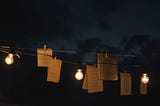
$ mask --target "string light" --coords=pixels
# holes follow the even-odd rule
[[[147,73],[143,73],[141,78],[141,82],[145,84],[147,84],[149,81],[149,76],[148,78]]]
[[[10,65],[11,64],[14,62],[13,54],[11,53],[9,53],[7,57],[5,59],[6,64]]]
[[[32,56],[38,56],[34,53],[36,53],[35,50],[37,49],[27,48],[13,48],[13,50],[11,49],[10,51],[10,47],[4,46],[0,46],[0,52],[7,53],[8,55],[5,59],[6,64],[9,64],[7,65],[13,64],[14,60],[14,56],[18,57],[19,60],[21,58],[19,54],[31,55]],[[82,80],[84,76],[81,67],[80,69],[81,64],[78,68],[77,66],[77,70],[75,74],[75,79],[78,80]],[[148,78],[147,73],[143,73],[141,79],[141,83],[146,84],[149,82],[149,76]],[[72,53],[77,53],[76,51],[72,51],[58,50],[53,50],[56,52]],[[124,55],[116,54],[112,54],[110,55],[121,56],[132,57],[136,57],[136,55]],[[104,63],[96,63],[98,64],[107,64],[118,65],[120,64],[109,63],[111,62],[106,63],[106,62]],[[64,61],[63,59],[63,62],[74,64],[74,65],[78,63],[76,63],[68,61]],[[107,51],[106,50],[105,56],[107,57],[109,56]],[[51,55],[43,54],[43,52],[41,55],[49,56]],[[98,53],[89,53],[87,54],[92,54],[96,55]],[[46,45],[44,45],[44,49],[46,49]],[[98,54],[104,55],[104,53],[100,53]],[[96,62],[89,62],[91,63],[95,63]],[[29,50],[28,52],[26,51]],[[89,63],[88,61],[87,63]],[[11,52],[13,53],[10,53]]]
[[[83,78],[83,76],[82,69],[77,69],[77,72],[75,74],[75,78],[78,80],[82,80]]]

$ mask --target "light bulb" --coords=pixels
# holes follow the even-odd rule
[[[83,76],[82,69],[77,69],[77,71],[75,75],[75,78],[78,80],[82,80],[83,78]]]
[[[141,82],[146,84],[147,83],[149,82],[149,78],[146,73],[143,73],[142,77],[141,78]]]
[[[12,52],[11,54],[10,52],[6,58],[5,57],[5,62],[9,65],[13,63],[14,61]]]

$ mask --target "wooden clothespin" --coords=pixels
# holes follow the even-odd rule
[[[106,48],[105,58],[109,57],[108,56],[108,50]]]
[[[54,56],[55,61],[57,58],[57,56]]]
[[[46,50],[46,44],[44,44],[43,49]]]

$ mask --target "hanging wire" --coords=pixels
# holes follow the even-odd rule
[[[136,57],[136,55],[126,54],[107,54],[111,56],[124,57]],[[89,52],[84,54],[93,55],[98,55],[96,54],[101,55],[105,55],[105,53],[99,53],[93,52]]]
[[[36,53],[37,49],[33,48],[20,48],[16,47],[4,46],[0,46],[0,52],[7,53],[7,54],[11,52],[8,51],[11,49],[15,49],[15,52],[21,54],[33,56],[37,56],[37,54],[40,54],[46,56],[52,57],[53,56],[41,53]],[[63,53],[67,53],[76,54],[77,53],[78,55],[78,52],[74,51],[62,50],[53,50],[53,52]],[[131,57],[136,57],[136,55],[125,54],[121,55],[123,54],[109,54],[107,55],[116,56]],[[97,54],[101,55],[105,55],[105,53],[99,53],[93,52],[89,52],[84,54],[93,55],[97,55]],[[64,62],[76,65],[79,64],[79,63],[68,61],[63,60],[63,62]],[[103,63],[96,63],[99,64],[105,64],[118,65],[118,63],[108,63],[110,62],[106,63],[107,62]],[[82,62],[82,64],[86,63],[91,64],[95,64],[95,62]],[[35,53],[29,53],[25,51],[29,51],[28,50],[33,52]]]
[[[17,51],[17,53],[24,54],[24,55],[37,56],[37,54],[38,54],[46,56],[53,57],[51,55],[47,55],[42,53],[37,53],[36,55],[32,53],[33,54],[20,51]],[[57,50],[55,51],[64,52],[71,53],[75,53],[75,51],[67,51]],[[74,62],[69,61],[62,60],[63,62],[73,64],[79,64]],[[21,48],[20,47],[20,49],[21,49]],[[30,50],[31,50],[31,49],[30,48]],[[32,48],[32,50],[33,50],[33,49]]]
[[[37,56],[35,54],[27,53],[21,51],[17,51],[18,53],[26,55],[35,56]]]
[[[125,54],[121,55],[120,54],[116,54],[116,56],[123,57],[136,57],[136,55]],[[114,55],[114,54],[113,53],[113,55]]]
[[[53,50],[54,52],[58,52],[71,53],[78,53],[76,51],[72,51],[62,50]]]
[[[18,48],[14,47],[4,46],[0,46],[0,49],[7,50],[11,49],[12,47],[12,49],[23,50],[28,50],[35,51],[38,49],[32,48],[20,48],[16,47]],[[126,54],[108,54],[114,56],[118,56],[131,57],[136,57],[136,55]],[[72,54],[77,53],[77,54],[79,53],[75,51],[63,50],[53,50],[53,52],[57,52],[70,53],[74,53]],[[89,52],[84,54],[94,55],[98,55],[96,54],[103,55],[106,53],[99,53],[93,52]],[[44,55],[46,54],[41,54]]]
[[[0,52],[2,52],[8,54],[9,52],[4,50],[0,50]]]
[[[9,49],[4,49],[0,48],[0,50],[7,51],[11,50]]]
[[[0,46],[0,48],[8,48],[9,49],[11,47],[7,46]]]
[[[63,62],[68,63],[75,65],[79,64],[78,63],[69,61],[62,60]]]

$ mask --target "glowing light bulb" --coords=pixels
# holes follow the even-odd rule
[[[146,73],[143,73],[142,77],[141,78],[141,82],[146,84],[147,83],[149,82],[149,78]]]
[[[75,78],[78,80],[82,80],[83,78],[83,76],[82,69],[77,69],[77,71],[75,75]]]
[[[5,62],[9,65],[13,63],[14,61],[12,52],[11,54],[10,52],[6,58],[5,57]]]

